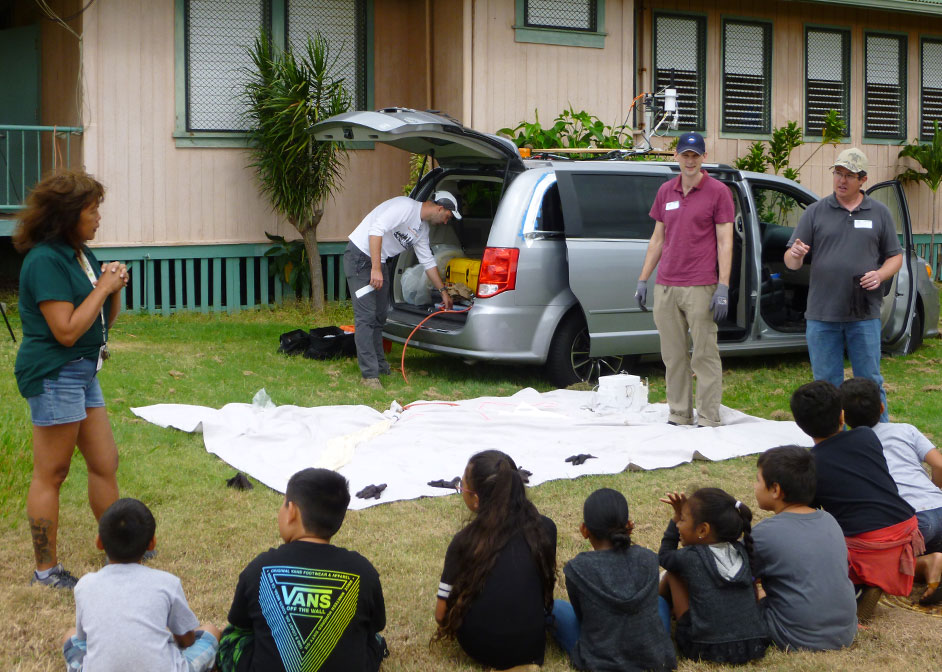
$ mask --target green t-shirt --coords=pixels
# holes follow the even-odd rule
[[[43,394],[43,379],[57,380],[62,365],[82,357],[97,358],[100,347],[104,342],[101,319],[97,319],[72,347],[66,347],[56,340],[39,307],[41,301],[67,301],[78,307],[92,291],[93,287],[81,266],[72,247],[62,242],[39,243],[27,253],[21,269],[19,285],[19,311],[23,333],[23,338],[17,354],[14,371],[20,393],[26,398]],[[100,276],[100,264],[89,248],[82,246],[96,277]],[[105,319],[109,315],[111,296],[104,303]]]

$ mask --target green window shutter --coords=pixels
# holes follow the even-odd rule
[[[906,135],[906,36],[900,35],[866,34],[865,42],[864,137],[882,139],[904,139]]]
[[[705,129],[706,84],[706,21],[705,16],[658,13],[654,17],[654,90],[659,91],[673,83],[678,95],[678,126],[680,130],[701,131]]]
[[[805,50],[805,133],[809,135],[819,135],[823,129],[824,118],[830,110],[837,110],[840,116],[847,123],[849,135],[850,31],[843,29],[819,28],[808,27],[806,31]]]
[[[723,28],[723,85],[722,128],[723,132],[739,132],[765,134],[771,131],[771,24],[764,22],[725,20]]]
[[[924,141],[931,141],[934,134],[934,121],[939,121],[942,125],[942,40],[924,38],[921,47],[921,82],[920,101],[921,105],[920,124],[920,139]]]

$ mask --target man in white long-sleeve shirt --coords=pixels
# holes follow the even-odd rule
[[[444,286],[429,244],[429,226],[447,223],[453,217],[460,219],[457,200],[449,191],[436,191],[426,202],[419,202],[404,196],[389,199],[372,210],[349,236],[350,241],[344,254],[344,269],[353,302],[357,353],[363,384],[374,389],[380,389],[379,375],[391,372],[382,348],[382,333],[388,310],[390,284],[385,260],[413,247],[419,262],[426,270],[426,274],[436,288],[443,291]],[[451,309],[452,301],[447,292],[441,291],[442,301],[446,309]],[[357,292],[370,285],[374,289],[357,297]]]

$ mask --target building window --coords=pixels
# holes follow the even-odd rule
[[[355,108],[368,108],[368,31],[371,0],[177,0],[178,13],[182,15],[182,52],[185,92],[178,104],[177,137],[190,137],[200,133],[237,135],[246,130],[242,92],[245,69],[254,67],[248,52],[263,27],[270,32],[276,45],[291,46],[299,56],[305,49],[308,36],[318,31],[327,39],[336,72],[342,75],[354,98]]]
[[[906,134],[906,93],[905,95],[907,41],[904,35],[891,35],[867,34],[865,40],[865,92],[864,137],[879,139],[904,139]]]
[[[706,21],[704,16],[699,16],[658,13],[654,17],[654,90],[659,91],[666,87],[676,88],[678,96],[678,125],[681,130],[705,130],[705,101]]]
[[[318,31],[329,41],[331,57],[337,59],[334,65],[336,73],[342,75],[353,98],[355,109],[366,109],[366,70],[367,56],[366,33],[366,3],[361,0],[287,0],[287,35],[289,44],[298,52],[304,50],[308,37]]]
[[[186,127],[188,131],[240,131],[246,128],[242,116],[244,107],[240,99],[241,92],[242,70],[253,65],[247,49],[258,35],[261,27],[270,28],[270,20],[265,2],[258,0],[189,0],[186,10],[186,91],[187,96]]]
[[[850,31],[841,29],[815,28],[806,28],[805,68],[805,133],[811,135],[819,135],[823,129],[825,116],[832,110],[836,110],[841,118],[847,125],[846,134],[850,134],[849,121],[850,38]]]
[[[728,20],[724,22],[723,39],[723,83],[722,130],[728,132],[769,133],[771,129],[771,23]]]
[[[524,42],[586,47],[603,48],[605,35],[604,28],[605,0],[515,0],[515,41]]]
[[[920,98],[921,104],[920,127],[920,139],[924,141],[932,141],[934,133],[934,121],[938,121],[942,126],[942,40],[936,39],[923,39],[921,47],[921,87]]]
[[[544,28],[568,30],[576,30],[597,32],[597,5],[595,0],[525,0],[525,10],[524,25],[531,28]]]

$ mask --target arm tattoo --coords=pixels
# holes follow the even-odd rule
[[[53,550],[50,545],[49,538],[49,532],[54,523],[51,520],[43,518],[34,519],[30,517],[29,521],[33,544],[34,552],[37,563],[47,563],[53,561]]]

